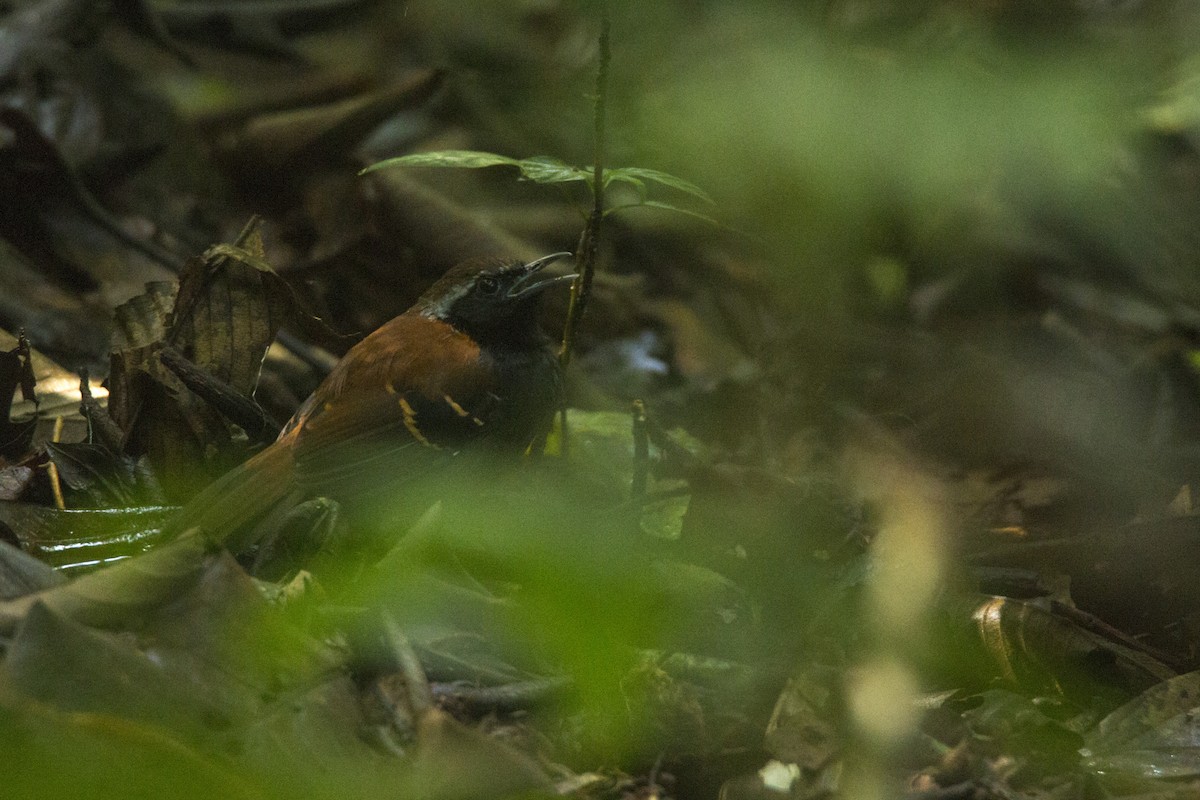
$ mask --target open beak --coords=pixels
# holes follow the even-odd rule
[[[540,271],[550,264],[565,258],[574,257],[571,252],[558,252],[538,259],[529,263],[524,266],[525,274],[512,285],[508,292],[507,297],[513,300],[535,295],[546,289],[556,285],[570,282],[576,278],[577,274],[539,276]]]

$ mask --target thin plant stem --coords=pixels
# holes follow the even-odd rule
[[[596,78],[594,117],[594,153],[592,186],[593,206],[580,238],[576,253],[576,268],[578,275],[572,286],[568,311],[559,357],[563,369],[570,363],[577,328],[585,310],[590,295],[597,257],[601,225],[604,214],[604,168],[606,148],[605,129],[607,86],[610,58],[610,22],[607,3],[602,3],[599,42],[599,61]]]
[[[577,247],[575,265],[578,276],[572,284],[568,309],[559,356],[560,365],[565,370],[570,362],[575,341],[576,331],[590,296],[598,250],[601,226],[604,215],[605,122],[608,72],[611,57],[610,42],[610,20],[607,2],[601,2],[598,65],[595,84],[593,173],[591,184],[593,204]],[[566,409],[564,404],[560,410],[560,456],[565,460],[569,455],[569,434]]]

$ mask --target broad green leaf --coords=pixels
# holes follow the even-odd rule
[[[544,156],[535,156],[515,162],[522,174],[523,178],[542,184],[549,184],[573,182],[579,181],[590,182],[592,175],[591,171],[572,166],[552,157]]]
[[[517,166],[517,160],[489,152],[459,150],[445,150],[410,154],[381,161],[364,168],[359,174],[363,175],[374,171],[396,167],[432,167],[477,168],[502,165]]]
[[[450,150],[410,154],[385,160],[369,166],[361,171],[360,175],[383,169],[398,167],[436,167],[476,169],[497,166],[513,166],[520,170],[521,178],[542,184],[551,184],[584,181],[590,182],[591,175],[590,171],[575,167],[550,156],[536,156],[520,160],[497,154],[478,151]]]
[[[605,211],[606,216],[615,212],[635,208],[650,207],[670,211],[695,218],[720,228],[726,228],[718,220],[698,212],[676,206],[672,204],[660,201],[646,200],[641,202],[612,207]]]
[[[383,169],[398,167],[438,167],[475,169],[496,166],[515,166],[520,170],[522,178],[541,184],[580,182],[592,183],[593,170],[573,166],[551,156],[536,156],[520,159],[480,151],[448,150],[412,154],[383,160],[361,170],[360,175]],[[715,204],[708,194],[691,182],[657,170],[633,167],[604,170],[605,185],[614,182],[624,182],[636,187],[641,195],[646,193],[646,182],[653,182],[688,194],[710,204]]]
[[[701,188],[690,182],[667,173],[651,169],[634,167],[626,167],[606,171],[606,182],[614,180],[628,180],[639,179],[660,184],[680,191],[695,197],[711,205],[715,205],[715,201]]]
[[[647,195],[648,190],[644,181],[636,177],[625,174],[620,170],[605,172],[605,182],[606,188],[609,184],[617,182],[629,184],[635,188],[640,198],[645,199]]]

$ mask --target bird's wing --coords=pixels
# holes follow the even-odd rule
[[[497,402],[486,358],[471,340],[442,322],[415,316],[400,316],[352,349],[286,428],[283,438],[292,438],[296,485],[327,491],[340,484],[369,482],[374,477],[393,485],[438,465],[471,441],[487,435],[488,419]]]

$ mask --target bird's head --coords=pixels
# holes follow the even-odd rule
[[[450,270],[424,293],[414,308],[422,316],[444,321],[483,344],[521,344],[541,337],[537,319],[537,302],[546,289],[569,282],[575,278],[574,274],[545,275],[541,272],[546,266],[573,254],[560,252],[526,263],[487,259],[477,259],[461,263]]]

